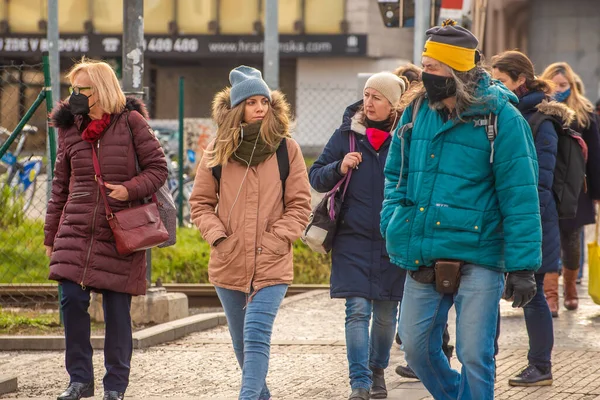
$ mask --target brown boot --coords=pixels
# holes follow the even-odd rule
[[[553,319],[554,318],[558,317],[559,302],[558,287],[558,277],[559,279],[558,271],[554,273],[546,273],[544,280],[544,291],[548,305],[552,314]]]
[[[563,268],[563,276],[564,298],[564,305],[567,310],[576,310],[578,307],[578,298],[576,282],[578,273],[578,269],[572,270],[566,269],[568,268]]]

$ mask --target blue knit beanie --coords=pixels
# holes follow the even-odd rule
[[[266,83],[262,78],[262,75],[260,71],[254,68],[246,66],[240,66],[230,71],[229,79],[231,84],[230,99],[232,108],[248,98],[253,96],[260,95],[267,97],[271,102],[271,95],[270,90]]]

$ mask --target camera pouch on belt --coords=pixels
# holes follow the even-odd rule
[[[443,294],[453,294],[457,292],[460,284],[461,268],[465,263],[461,261],[449,260],[438,260],[435,264],[435,275],[436,291]]]

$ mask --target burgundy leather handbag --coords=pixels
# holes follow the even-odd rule
[[[116,242],[117,251],[121,255],[128,255],[134,252],[148,249],[159,245],[169,240],[169,234],[162,221],[159,212],[157,199],[155,194],[152,195],[152,202],[129,208],[113,213],[109,205],[99,163],[96,153],[92,145],[92,156],[95,174],[95,178],[99,186],[99,190],[103,197],[106,215],[108,221]]]

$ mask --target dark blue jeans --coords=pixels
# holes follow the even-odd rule
[[[106,373],[103,380],[105,390],[121,392],[125,392],[129,382],[130,364],[133,347],[130,311],[132,295],[105,290],[101,290],[102,295],[105,323],[105,332],[104,355]],[[81,285],[65,280],[60,283],[62,290],[61,306],[64,320],[66,348],[66,367],[71,382],[90,383],[94,378],[92,359],[93,352],[90,340],[91,333],[90,316],[88,312],[91,288],[82,289]]]
[[[287,291],[288,286],[281,284],[264,288],[255,293],[251,301],[247,303],[248,296],[244,292],[215,287],[225,312],[235,354],[242,371],[242,382],[240,391],[239,400],[263,400],[270,399],[270,394],[266,383],[270,354],[270,347],[271,337],[274,321],[282,301]]]
[[[545,368],[551,367],[551,355],[554,342],[552,316],[547,302],[545,298],[543,284],[545,274],[536,274],[535,276],[537,287],[537,292],[534,298],[524,308],[524,315],[529,338],[529,349],[528,358],[529,364]]]

